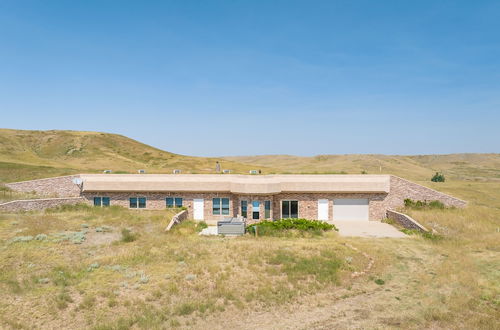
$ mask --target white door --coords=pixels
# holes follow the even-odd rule
[[[333,220],[360,220],[369,221],[369,206],[368,199],[335,199],[333,209]]]
[[[193,201],[194,207],[193,205],[194,209],[193,216],[195,220],[203,220],[204,218],[204,199],[194,199]]]
[[[318,202],[318,220],[328,221],[329,220],[328,203],[329,202],[328,199],[319,199]]]

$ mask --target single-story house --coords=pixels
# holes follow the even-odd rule
[[[60,196],[79,196],[85,202],[98,207],[116,205],[139,210],[143,209],[158,210],[170,207],[185,207],[188,211],[188,217],[201,221],[214,222],[225,218],[241,215],[251,222],[284,218],[303,218],[327,221],[348,220],[376,221],[385,218],[387,209],[394,209],[402,206],[406,198],[431,201],[438,200],[449,206],[462,207],[467,203],[451,196],[392,175],[266,175],[180,174],[82,174],[70,176],[28,181],[9,184],[12,189],[24,191],[33,191]]]

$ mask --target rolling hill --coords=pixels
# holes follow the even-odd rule
[[[261,169],[265,174],[278,173],[343,173],[356,174],[363,173],[376,174],[381,173],[398,175],[412,180],[427,181],[437,171],[443,172],[447,178],[463,180],[500,180],[500,154],[459,154],[408,156],[390,155],[322,155],[311,157],[304,157],[287,155],[249,156],[210,158],[180,155],[161,150],[120,135],[107,133],[70,131],[36,131],[5,129],[0,129],[0,182],[9,182],[77,173],[99,173],[106,169],[111,169],[115,173],[136,173],[138,169],[144,169],[149,173],[172,173],[172,169],[181,169],[183,173],[214,173],[215,162],[219,161],[223,169],[230,169],[235,173],[247,173],[252,169]]]
[[[414,180],[429,180],[435,172],[443,172],[449,178],[464,180],[500,179],[500,154],[471,154],[423,155],[411,156],[389,155],[320,155],[312,157],[305,157],[286,155],[247,156],[225,157],[224,159],[241,163],[275,169],[283,173],[360,173],[377,174],[381,173],[392,174]]]
[[[111,169],[115,173],[137,173],[137,169],[144,169],[149,173],[172,173],[172,169],[181,169],[183,173],[214,173],[216,160],[220,162],[223,169],[231,169],[235,173],[247,173],[253,166],[215,158],[194,157],[175,154],[152,147],[121,135],[95,132],[65,131],[37,131],[0,129],[0,182],[8,182],[84,172],[99,173],[106,169]]]

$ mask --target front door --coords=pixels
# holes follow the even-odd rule
[[[194,205],[193,206],[194,209],[193,214],[193,218],[196,220],[203,220],[204,218],[204,199],[194,199],[193,202]]]
[[[318,220],[327,221],[329,220],[329,216],[328,211],[329,207],[328,206],[329,202],[328,199],[319,199],[318,202]]]

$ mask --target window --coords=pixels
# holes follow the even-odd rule
[[[229,215],[229,199],[227,198],[222,198],[222,214],[225,215]]]
[[[245,218],[247,217],[247,207],[248,203],[245,199],[245,201],[241,201],[241,216]]]
[[[130,198],[130,208],[146,208],[146,198],[144,197],[141,197],[137,198]]]
[[[213,198],[213,215],[229,215],[229,198]]]
[[[258,201],[253,201],[252,204],[252,219],[257,220],[260,218],[260,214],[259,209],[260,211],[260,202]]]
[[[298,201],[282,201],[282,218],[298,218]]]
[[[129,201],[130,201],[129,206],[131,208],[137,208],[138,206],[137,202],[137,198],[130,198]]]
[[[146,199],[145,197],[141,197],[137,199],[139,200],[138,204],[138,207],[141,208],[146,208]]]
[[[265,203],[265,219],[270,219],[271,215],[271,201],[267,201],[263,202]]]
[[[110,205],[110,198],[108,197],[94,197],[93,202],[94,202],[94,206],[102,206],[106,207]]]
[[[176,208],[182,207],[183,199],[181,198],[168,197],[170,198],[166,198],[166,206],[167,208],[171,208],[178,207]]]

